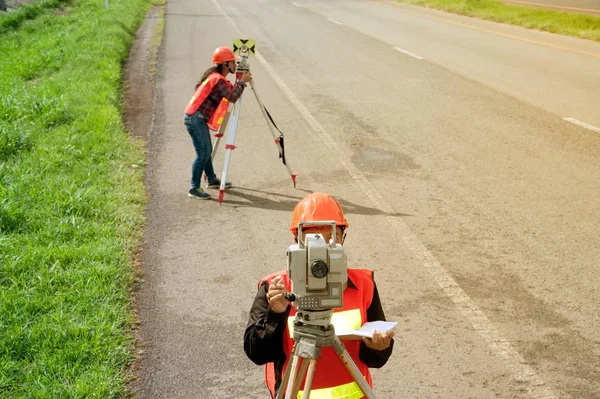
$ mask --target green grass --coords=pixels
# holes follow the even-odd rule
[[[543,31],[582,38],[596,41],[600,41],[600,17],[520,6],[511,5],[494,0],[396,0],[400,2],[424,6],[458,14],[510,24]]]
[[[24,21],[33,19],[49,9],[58,7],[69,2],[66,0],[38,0],[33,3],[23,5],[15,11],[8,14],[0,13],[0,33],[3,33],[9,30],[18,28]]]
[[[144,143],[131,139],[122,124],[121,70],[138,26],[151,5],[149,0],[113,0],[107,10],[103,0],[81,0],[70,3],[48,3],[15,24],[14,16],[0,15],[0,180],[0,398],[112,398],[127,395],[125,385],[132,356],[132,316],[131,293],[134,276],[133,257],[139,242],[145,199],[142,168],[131,168],[132,164],[144,165]]]

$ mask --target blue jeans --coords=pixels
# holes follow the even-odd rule
[[[210,134],[205,120],[198,112],[191,116],[184,115],[184,123],[191,138],[196,152],[196,158],[193,163],[192,168],[192,176],[190,189],[196,189],[200,187],[202,172],[205,172],[209,183],[217,181],[213,166],[211,157],[212,151],[212,146]]]

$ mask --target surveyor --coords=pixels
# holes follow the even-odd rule
[[[262,278],[259,283],[258,291],[253,302],[244,336],[244,349],[247,356],[256,364],[265,366],[266,385],[273,399],[281,383],[285,368],[291,365],[290,359],[294,341],[288,325],[294,318],[295,310],[285,298],[283,293],[290,292],[291,284],[285,269],[273,274]],[[331,322],[335,328],[337,323],[357,329],[368,321],[386,321],[373,275],[371,270],[348,268],[348,280],[343,293],[343,308],[335,309]],[[363,397],[360,388],[338,358],[332,347],[324,347],[318,359],[314,378],[311,388],[311,397],[343,399]],[[336,224],[336,242],[342,245],[349,225],[339,203],[331,195],[320,193],[313,193],[304,197],[296,206],[293,212],[290,230],[298,243],[298,226],[299,222],[333,220]],[[348,353],[367,382],[372,388],[372,379],[368,368],[381,368],[390,357],[393,347],[393,331],[375,332],[372,337],[359,340],[342,340]],[[312,226],[303,224],[302,235],[320,233],[326,242],[330,241],[332,230],[331,225]],[[304,388],[304,380],[300,389]]]
[[[216,49],[213,54],[212,61],[215,65],[205,71],[202,77],[196,86],[195,92],[185,110],[184,123],[191,138],[196,154],[192,167],[191,184],[188,193],[188,197],[200,199],[210,199],[210,195],[201,188],[201,182],[202,172],[206,173],[209,188],[219,188],[221,184],[214,171],[212,160],[212,144],[209,131],[209,127],[217,128],[227,108],[229,102],[236,102],[240,97],[247,83],[253,78],[249,71],[245,71],[240,77],[233,87],[227,78],[227,74],[236,72],[236,57],[231,49],[223,46]],[[230,187],[232,183],[226,182],[225,187]]]

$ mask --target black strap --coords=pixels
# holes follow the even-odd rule
[[[281,148],[280,158],[282,158],[282,161],[285,166],[286,164],[285,156],[284,143],[284,137],[282,134],[279,138],[279,141]]]
[[[274,121],[267,109],[263,104],[263,107],[266,113],[274,127],[279,131],[282,136],[283,134],[277,126]]]
[[[286,165],[285,155],[284,144],[284,136],[280,129],[277,126],[267,109],[263,104],[262,106],[270,121],[275,128],[280,134],[278,140],[281,147],[281,152],[280,150],[279,158],[281,158],[284,165]]]

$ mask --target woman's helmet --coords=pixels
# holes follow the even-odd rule
[[[311,193],[304,197],[296,206],[294,210],[290,227],[290,231],[296,236],[298,232],[298,225],[300,222],[315,221],[324,221],[331,220],[335,221],[337,227],[340,227],[345,230],[349,225],[343,213],[341,206],[333,197],[328,194],[320,193]]]
[[[229,61],[235,61],[236,57],[231,49],[225,46],[221,46],[216,49],[215,50],[213,54],[212,61],[215,64],[223,64]]]

